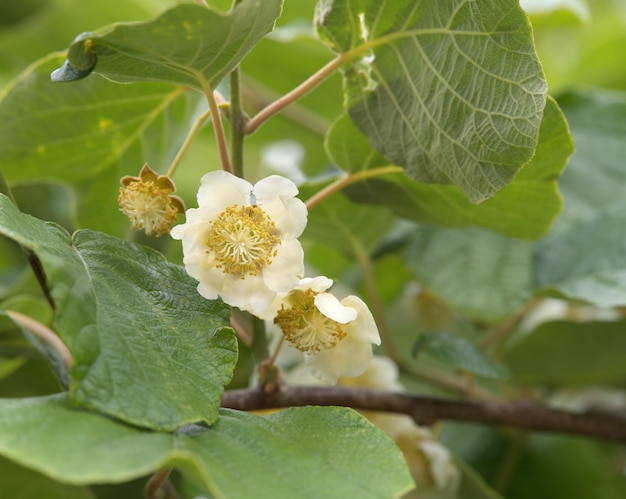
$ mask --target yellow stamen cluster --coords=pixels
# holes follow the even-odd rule
[[[289,301],[292,306],[288,309],[283,305],[276,315],[274,321],[281,329],[287,341],[303,352],[313,354],[333,347],[346,336],[346,332],[339,323],[323,315],[315,305],[314,300],[317,293],[309,289],[305,291],[293,291],[289,297]]]
[[[267,214],[257,205],[244,206],[234,205],[229,207],[214,220],[206,242],[209,251],[214,253],[216,261],[216,268],[221,268],[224,273],[240,276],[243,280],[247,275],[254,276],[259,274],[263,268],[270,265],[277,252],[275,248],[281,242],[276,233],[275,224]]]
[[[179,213],[184,213],[185,209],[183,201],[179,197],[170,195],[176,190],[173,182],[169,177],[157,175],[146,163],[141,171],[139,177],[126,176],[121,179],[122,185],[118,199],[121,211],[128,216],[131,222],[131,228],[135,230],[143,229],[149,235],[154,233],[158,236],[169,232]]]

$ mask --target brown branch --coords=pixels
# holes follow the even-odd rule
[[[626,414],[600,413],[592,411],[581,413],[573,413],[546,408],[530,401],[498,402],[492,401],[469,401],[451,400],[400,393],[393,393],[375,390],[338,387],[282,387],[274,393],[266,393],[260,388],[227,391],[222,398],[222,407],[247,411],[308,405],[331,406],[345,406],[363,410],[390,412],[410,415],[417,424],[429,426],[440,420],[460,421],[516,427],[534,431],[566,433],[622,442],[626,442]]]

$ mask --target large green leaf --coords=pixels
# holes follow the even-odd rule
[[[0,476],[2,476],[0,483],[0,497],[19,499],[38,499],[42,498],[51,499],[95,499],[95,496],[85,488],[73,486],[56,482],[47,477],[29,469],[20,466],[4,458],[0,458]]]
[[[626,245],[626,234],[624,230],[626,219],[622,210],[605,213],[599,212],[596,217],[570,225],[569,230],[551,234],[539,243],[537,250],[535,270],[537,282],[542,287],[570,298],[581,300],[603,307],[626,306],[626,261],[624,257],[624,249]]]
[[[420,222],[448,227],[481,226],[511,237],[538,238],[546,232],[561,209],[561,200],[556,181],[574,148],[566,121],[554,100],[549,97],[545,110],[535,156],[516,176],[511,183],[500,191],[492,198],[478,205],[470,203],[460,188],[452,185],[435,185],[416,182],[401,173],[392,173],[370,178],[347,188],[346,193],[354,200],[363,203],[387,206],[400,216]],[[336,164],[353,173],[387,165],[387,161],[380,154],[376,153],[346,116],[335,122],[327,137],[326,144],[329,154]]]
[[[418,2],[407,0],[319,0],[316,16],[318,32],[345,59],[344,78],[347,112],[372,145],[392,163],[405,167],[408,175],[418,181],[458,185],[474,203],[486,200],[511,181],[516,173],[534,154],[547,93],[547,87],[534,48],[530,23],[516,0],[450,1],[425,0]]]
[[[329,197],[309,212],[307,227],[301,238],[328,245],[351,257],[361,249],[368,252],[372,251],[393,225],[394,216],[388,210],[377,208],[359,206],[353,203],[339,192]],[[300,195],[305,199],[309,197],[322,187],[304,186],[300,188]]]
[[[508,369],[504,365],[490,359],[477,349],[474,345],[464,338],[451,335],[446,333],[437,332],[435,333],[429,333],[420,335],[414,348],[417,353],[426,353],[440,361],[474,374],[490,378],[505,378],[509,376]]]
[[[137,23],[118,24],[100,33],[84,33],[78,36],[69,48],[67,62],[51,75],[54,81],[70,81],[84,77],[94,70],[109,79],[120,82],[155,81],[186,85],[206,90],[205,85],[216,86],[266,34],[271,31],[281,11],[282,0],[241,0],[229,13],[225,14],[197,4],[180,4],[168,10],[152,21]]]
[[[626,205],[623,188],[624,174],[624,158],[626,154],[626,92],[613,92],[595,90],[565,94],[558,100],[568,119],[576,145],[576,151],[559,182],[564,199],[564,213],[559,221],[562,226],[567,222],[597,217],[598,213],[613,209],[625,211]]]
[[[183,268],[169,263],[157,252],[107,235],[90,231],[79,231],[71,237],[61,228],[20,213],[6,197],[0,198],[0,232],[33,251],[41,260],[56,308],[55,328],[72,353],[74,362],[70,374],[70,394],[75,403],[102,411],[134,424],[160,429],[173,429],[187,423],[200,420],[215,421],[224,385],[230,381],[237,358],[237,348],[233,332],[229,328],[229,308],[219,301],[207,301],[197,294],[195,281],[188,277]]]
[[[400,451],[386,435],[352,410],[341,408],[308,407],[291,409],[265,417],[223,409],[218,420],[210,429],[191,425],[174,434],[150,433],[71,407],[62,395],[47,398],[0,400],[0,453],[24,466],[35,469],[56,480],[76,484],[125,481],[173,465],[217,498],[234,497],[271,497],[275,499],[308,498],[398,498],[413,485]]]
[[[604,322],[598,321],[578,323],[563,321],[548,322],[541,325],[511,347],[504,359],[511,370],[513,381],[523,385],[541,384],[555,387],[562,386],[578,386],[608,384],[622,387],[626,386],[626,368],[624,364],[623,353],[626,348],[626,336],[624,332],[626,321]]]
[[[136,175],[145,162],[149,162],[156,171],[165,171],[187,132],[198,104],[198,97],[169,85],[149,83],[130,85],[117,85],[99,77],[69,85],[50,83],[49,73],[63,58],[54,54],[33,64],[0,94],[0,165],[8,183],[48,180],[67,183],[76,187],[79,207],[78,214],[79,222],[88,223],[90,227],[120,233],[119,226],[129,224],[119,212],[116,200],[120,176],[127,174]]]
[[[408,264],[419,281],[432,293],[454,308],[476,318],[489,321],[497,321],[504,318],[521,307],[530,297],[534,288],[532,271],[533,243],[506,238],[482,229],[462,229],[454,230],[426,227],[419,228],[412,244],[406,253]]]

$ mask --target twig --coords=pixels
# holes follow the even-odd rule
[[[15,311],[5,310],[6,315],[17,324],[30,332],[42,340],[55,350],[65,366],[69,369],[72,364],[72,357],[70,351],[55,332],[39,322],[25,315]]]
[[[209,106],[209,108],[213,123],[214,133],[222,165],[222,169],[232,174],[232,167],[230,161],[224,130],[218,105],[214,93],[212,89],[202,75],[198,76],[198,80],[201,84]]]
[[[244,178],[244,160],[243,156],[244,146],[244,134],[246,122],[242,107],[239,68],[235,68],[230,74],[230,119],[231,129],[231,162],[234,175]]]
[[[465,401],[451,400],[401,393],[393,393],[376,390],[339,387],[282,387],[277,392],[268,394],[257,388],[242,390],[227,391],[222,398],[222,407],[248,411],[309,405],[330,406],[345,406],[363,410],[390,412],[410,415],[419,425],[431,425],[440,420],[449,420],[509,426],[535,431],[565,433],[622,442],[626,442],[626,415],[611,415],[595,412],[573,413],[546,408],[530,401],[498,402],[494,401]]]
[[[198,131],[202,126],[211,113],[210,109],[209,109],[199,117],[194,124],[189,132],[177,154],[171,165],[168,170],[166,175],[171,178],[174,174],[181,161],[188,149],[193,139]]]
[[[151,476],[144,487],[144,494],[147,499],[156,499],[159,495],[159,490],[167,490],[167,498],[181,498],[169,481],[169,477],[172,471],[172,468],[162,470],[158,471]]]
[[[352,52],[340,54],[298,86],[289,92],[267,106],[258,113],[247,123],[246,130],[246,134],[251,134],[269,118],[310,91],[331,75],[345,63],[355,56]]]
[[[318,205],[326,198],[352,184],[366,179],[384,175],[403,172],[403,168],[401,167],[391,165],[360,171],[356,173],[343,176],[337,179],[310,197],[305,203],[309,211]]]

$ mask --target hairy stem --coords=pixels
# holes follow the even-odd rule
[[[318,85],[331,75],[346,62],[354,57],[354,53],[348,52],[337,56],[302,83],[292,90],[267,106],[258,113],[247,123],[246,130],[246,134],[252,134],[269,118],[283,109],[290,104],[299,99]]]
[[[214,132],[223,170],[232,173],[232,169],[229,157],[228,149],[220,113],[213,91],[206,80],[203,77],[198,79],[201,83],[209,106],[209,110],[212,117]]]
[[[168,468],[163,470],[158,471],[150,477],[144,488],[144,494],[147,499],[155,499],[163,497],[159,491],[166,490],[166,494],[165,497],[172,499],[180,499],[180,496],[169,481],[169,477],[172,471],[172,468]]]
[[[307,129],[320,136],[324,136],[331,125],[331,121],[321,115],[298,103],[294,102],[288,107],[281,110],[282,116],[298,125]],[[242,89],[243,98],[250,105],[252,109],[259,110],[267,106],[276,100],[280,98],[281,94],[267,87],[261,83],[251,78],[247,75],[242,75],[243,84]]]
[[[366,179],[384,175],[402,172],[405,170],[401,167],[397,166],[384,166],[367,170],[363,170],[353,174],[349,174],[339,178],[319,191],[308,199],[305,203],[309,211],[322,202],[326,198],[352,184]]]
[[[245,118],[242,107],[239,69],[237,68],[230,73],[230,113],[231,135],[231,156],[233,173],[239,177],[244,178],[244,159],[243,154],[244,150]]]
[[[198,118],[190,130],[182,145],[168,170],[166,176],[172,178],[181,161],[188,149],[194,137],[206,120],[211,114],[211,110],[209,109]]]
[[[69,350],[56,333],[43,324],[25,315],[15,311],[5,310],[6,315],[14,322],[48,344],[57,354],[65,366],[69,369],[73,362],[71,354]]]
[[[248,411],[310,405],[329,406],[345,406],[360,410],[377,411],[410,415],[417,424],[429,426],[438,421],[447,420],[509,426],[535,431],[574,434],[615,441],[626,442],[626,416],[619,414],[591,412],[575,413],[547,408],[535,403],[524,400],[511,402],[450,400],[403,393],[392,393],[378,390],[340,387],[292,387],[284,386],[272,393],[265,393],[261,388],[227,391],[222,398],[222,407]]]

